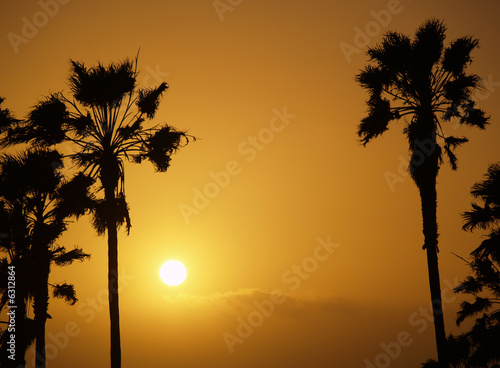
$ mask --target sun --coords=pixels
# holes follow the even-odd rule
[[[186,279],[187,273],[185,266],[180,262],[175,260],[171,260],[166,262],[161,266],[160,271],[160,277],[164,283],[170,286],[176,286],[181,284]]]

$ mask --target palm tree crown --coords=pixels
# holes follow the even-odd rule
[[[459,123],[484,129],[489,120],[483,110],[476,108],[475,102],[471,100],[471,92],[480,85],[481,78],[474,74],[467,74],[466,69],[472,60],[470,54],[478,45],[478,41],[469,36],[460,38],[452,42],[449,47],[444,47],[445,33],[446,29],[442,22],[431,19],[418,28],[413,41],[408,36],[395,32],[386,33],[381,45],[368,50],[368,54],[374,65],[369,65],[357,75],[357,81],[369,91],[370,97],[368,101],[368,116],[364,118],[358,128],[358,133],[364,145],[387,130],[389,122],[409,116],[404,131],[407,137],[412,155],[411,169],[413,176],[417,175],[418,168],[428,166],[415,164],[423,159],[417,157],[422,150],[421,145],[431,138],[430,144],[435,144],[435,151],[431,153],[428,162],[441,159],[442,145],[454,170],[457,160],[452,150],[468,140],[463,137],[446,136],[442,127],[441,121],[448,121],[452,118],[458,118]],[[441,138],[441,143],[435,139]]]

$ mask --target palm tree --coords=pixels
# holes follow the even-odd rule
[[[473,303],[466,301],[462,302],[457,318],[457,325],[461,324],[465,319],[478,315],[472,328],[466,335],[469,339],[471,347],[469,360],[471,367],[492,367],[500,365],[500,352],[499,348],[500,340],[500,223],[500,163],[490,165],[483,181],[478,182],[472,187],[471,194],[482,202],[482,204],[473,203],[471,211],[462,213],[464,220],[463,230],[490,229],[489,234],[471,254],[473,259],[468,263],[473,274],[469,276],[454,290],[458,293],[464,293],[476,297]]]
[[[452,150],[468,140],[464,137],[446,136],[443,130],[442,123],[456,117],[459,123],[484,129],[489,120],[483,111],[475,107],[475,102],[470,99],[471,92],[480,85],[480,77],[473,74],[467,74],[466,69],[471,60],[470,54],[478,45],[478,40],[468,36],[457,39],[445,48],[444,44],[446,28],[441,21],[432,19],[427,21],[417,29],[414,40],[398,32],[390,32],[385,35],[381,44],[369,49],[367,53],[372,63],[364,68],[356,77],[357,82],[369,92],[368,107],[368,115],[361,122],[358,128],[358,135],[364,145],[387,130],[390,121],[405,118],[404,134],[408,140],[411,157],[409,170],[420,194],[423,223],[424,245],[427,255],[429,281],[433,310],[436,342],[439,362],[443,366],[447,366],[446,338],[443,318],[437,253],[438,249],[437,202],[436,181],[442,158],[442,147],[448,157],[452,168],[457,169],[457,159]]]
[[[28,318],[26,312],[26,305],[30,296],[28,289],[28,279],[29,267],[27,260],[26,249],[28,249],[28,226],[22,210],[23,205],[21,200],[6,201],[5,193],[0,193],[0,231],[1,235],[0,242],[0,249],[9,256],[0,259],[0,311],[8,304],[8,284],[7,280],[8,266],[14,266],[17,271],[16,284],[16,323],[17,327],[16,336],[16,355],[15,360],[8,359],[8,343],[10,334],[8,330],[8,322],[5,322],[6,328],[2,331],[0,339],[0,365],[7,367],[17,367],[25,365],[25,352],[34,340],[34,321]],[[19,122],[8,108],[0,108],[0,132],[4,132],[8,127]],[[4,102],[4,98],[0,97],[0,105]],[[0,180],[6,178],[0,176]]]
[[[30,113],[27,121],[13,124],[8,128],[1,143],[8,145],[13,143],[26,142],[46,147],[69,141],[78,151],[74,154],[70,155],[76,165],[98,182],[98,191],[103,190],[103,197],[98,202],[95,209],[93,225],[99,235],[107,232],[108,242],[108,286],[109,296],[111,355],[111,368],[120,368],[121,362],[118,288],[118,228],[125,223],[128,232],[130,228],[129,210],[125,195],[125,178],[124,161],[139,163],[149,159],[157,172],[165,172],[170,165],[171,155],[193,137],[166,124],[146,128],[142,125],[155,117],[161,96],[169,88],[165,82],[154,88],[141,89],[136,86],[137,74],[137,57],[135,61],[126,60],[119,63],[112,63],[107,66],[100,64],[89,69],[81,62],[71,61],[71,74],[69,82],[72,95],[71,100],[61,93],[54,93],[38,103]]]
[[[483,181],[477,182],[472,188],[471,192],[474,197],[480,200],[482,204],[472,203],[472,209],[463,213],[464,222],[463,229],[471,231],[479,229],[489,229],[489,233],[481,243],[471,254],[472,260],[463,260],[469,265],[471,274],[454,289],[455,293],[465,294],[474,298],[472,302],[462,301],[456,320],[458,326],[467,319],[475,318],[474,324],[470,330],[458,336],[448,336],[448,343],[459,342],[459,349],[450,352],[450,360],[460,363],[452,367],[482,368],[491,367],[498,367],[500,362],[500,352],[498,348],[500,341],[500,280],[500,163],[490,165]],[[423,367],[430,368],[437,363],[430,359]]]
[[[449,366],[453,368],[471,368],[469,360],[471,345],[468,337],[465,333],[457,336],[449,335],[447,339],[447,344],[449,359]],[[440,363],[433,359],[429,359],[424,363],[422,364],[422,368],[437,368],[441,367]]]
[[[36,342],[36,367],[45,367],[45,326],[47,317],[49,293],[49,277],[51,264],[67,265],[76,260],[82,261],[90,256],[78,248],[68,251],[63,247],[57,245],[56,241],[66,229],[66,218],[83,215],[94,203],[88,191],[93,181],[80,173],[69,181],[64,180],[59,169],[62,165],[61,156],[57,151],[33,149],[18,155],[5,155],[0,158],[0,197],[4,204],[2,213],[7,220],[5,225],[10,227],[1,230],[7,232],[12,242],[0,245],[7,253],[10,259],[4,258],[3,265],[4,273],[6,264],[18,264],[16,275],[21,286],[18,300],[25,304],[19,310],[26,312],[26,300],[33,300],[34,321],[33,325]],[[53,296],[65,299],[72,304],[77,301],[73,285],[65,283],[53,285]],[[7,285],[2,285],[3,296],[0,302],[2,308],[7,302]]]

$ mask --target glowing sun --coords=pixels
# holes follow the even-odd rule
[[[181,262],[174,260],[170,260],[163,264],[160,269],[160,276],[163,282],[170,286],[176,286],[182,283],[186,279],[187,273],[185,266]]]

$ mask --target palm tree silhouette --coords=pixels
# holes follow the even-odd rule
[[[35,339],[34,321],[28,318],[26,312],[26,305],[30,296],[28,287],[29,283],[28,275],[29,271],[29,265],[27,251],[29,247],[28,238],[28,230],[27,220],[23,213],[23,203],[19,196],[13,195],[11,187],[6,192],[5,188],[0,190],[0,231],[1,235],[0,242],[0,250],[8,255],[0,259],[0,311],[8,304],[8,266],[14,266],[17,271],[15,288],[17,313],[16,318],[17,329],[16,334],[16,353],[15,360],[8,359],[8,343],[10,335],[8,328],[8,322],[4,322],[6,326],[2,331],[0,339],[1,346],[0,351],[0,365],[7,367],[25,366],[25,352]],[[19,122],[9,109],[0,107],[0,132],[4,133],[10,126]],[[4,98],[0,97],[0,105],[4,102]],[[2,175],[0,183],[6,179]]]
[[[368,116],[364,118],[358,128],[358,135],[364,145],[387,130],[390,121],[407,117],[404,132],[408,140],[411,157],[409,170],[420,194],[423,223],[424,245],[427,255],[429,281],[433,311],[437,351],[440,364],[447,366],[446,338],[443,318],[437,254],[438,250],[438,231],[436,211],[437,205],[436,178],[442,161],[442,147],[448,157],[453,170],[457,169],[457,159],[452,150],[468,140],[464,137],[445,136],[441,121],[448,121],[452,118],[457,118],[459,123],[484,129],[488,120],[483,111],[475,107],[475,102],[470,99],[471,92],[480,85],[480,76],[466,73],[466,68],[471,61],[470,52],[478,46],[478,41],[468,36],[453,41],[449,47],[444,48],[445,33],[446,29],[442,22],[434,19],[427,21],[417,29],[414,40],[400,33],[390,32],[385,35],[381,44],[369,49],[367,53],[374,64],[366,66],[356,77],[357,82],[369,92],[368,109]],[[437,118],[442,113],[442,119]]]
[[[469,262],[472,275],[468,276],[454,291],[471,295],[475,297],[474,303],[464,301],[461,305],[457,318],[457,326],[467,318],[479,315],[472,329],[466,334],[471,346],[469,360],[470,367],[491,367],[500,364],[500,307],[500,251],[500,163],[496,163],[489,166],[485,179],[473,185],[470,193],[482,202],[482,204],[473,203],[471,211],[467,211],[462,214],[464,221],[463,230],[490,229],[489,234],[471,254],[473,259]]]
[[[463,301],[457,314],[456,324],[461,325],[464,320],[475,317],[475,322],[470,330],[457,336],[449,335],[448,344],[456,349],[450,348],[450,362],[453,367],[460,368],[474,368],[497,367],[500,362],[500,311],[498,307],[500,300],[500,162],[489,166],[487,173],[482,181],[475,183],[471,190],[471,194],[482,202],[482,204],[472,203],[472,209],[461,214],[464,220],[463,229],[471,231],[479,229],[490,229],[489,233],[481,243],[471,254],[472,260],[468,261],[462,258],[470,267],[470,275],[454,289],[454,292],[468,295],[474,298],[473,302]],[[433,360],[428,360],[422,367],[431,368],[438,363]]]
[[[0,230],[6,232],[8,242],[3,242],[0,246],[10,257],[2,260],[2,271],[6,274],[8,265],[16,265],[16,288],[20,286],[20,292],[16,300],[21,303],[19,310],[25,314],[30,300],[33,301],[34,320],[32,324],[34,335],[28,331],[16,330],[22,334],[27,334],[29,343],[36,337],[36,367],[45,367],[45,326],[48,315],[49,277],[51,264],[68,265],[77,260],[82,260],[90,256],[78,248],[68,251],[55,243],[66,229],[66,218],[83,215],[94,203],[88,192],[93,180],[80,173],[68,182],[61,176],[62,157],[58,152],[39,149],[31,149],[18,155],[4,155],[0,157],[0,198],[3,204],[2,216],[6,221]],[[65,283],[53,285],[53,296],[65,299],[72,304],[77,301],[73,285]],[[0,289],[3,293],[0,305],[3,308],[7,302],[7,285],[1,285]],[[22,336],[22,357],[28,345]]]
[[[472,368],[469,357],[471,349],[471,345],[467,335],[466,334],[462,334],[457,336],[449,335],[447,339],[447,343],[449,358],[449,366],[453,368]],[[442,366],[436,360],[430,359],[422,364],[422,368],[438,368]]]
[[[64,142],[71,142],[78,152],[69,155],[80,169],[97,180],[99,185],[98,191],[103,190],[104,197],[98,200],[94,210],[93,225],[98,234],[108,233],[108,281],[111,340],[111,368],[120,368],[121,362],[118,285],[118,228],[125,223],[128,232],[130,228],[129,210],[125,195],[125,178],[124,161],[140,163],[144,160],[150,160],[157,172],[165,172],[170,165],[171,155],[191,139],[195,138],[166,124],[146,128],[142,125],[155,117],[161,97],[168,87],[165,82],[154,88],[137,88],[137,57],[134,61],[127,60],[105,66],[100,63],[96,66],[88,68],[81,62],[71,61],[71,73],[69,82],[72,94],[71,100],[61,93],[52,94],[38,103],[30,113],[27,121],[11,125],[4,136],[3,144],[26,142],[45,147]]]

